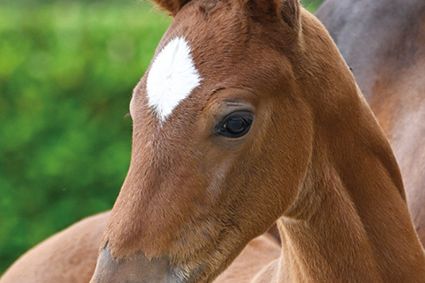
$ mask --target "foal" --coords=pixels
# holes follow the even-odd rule
[[[158,4],[175,16],[174,21],[162,40],[150,69],[135,89],[130,108],[134,124],[132,160],[128,174],[110,217],[92,282],[209,282],[224,270],[250,240],[263,233],[277,220],[282,240],[282,256],[253,278],[257,282],[315,281],[322,282],[419,282],[425,278],[425,256],[409,217],[400,173],[389,145],[331,39],[320,23],[294,0],[269,1],[263,0],[199,0],[187,1],[157,0]]]
[[[372,128],[375,128],[373,120],[365,107],[354,92],[352,79],[349,76],[345,67],[334,50],[333,44],[330,44],[326,34],[314,20],[304,12],[300,12],[303,14],[299,20],[304,31],[298,35],[297,43],[292,45],[305,49],[305,51],[295,51],[299,54],[312,52],[312,46],[320,45],[319,51],[314,54],[306,54],[309,58],[316,58],[315,61],[308,61],[295,58],[295,54],[291,56],[286,53],[293,49],[285,49],[284,55],[291,64],[298,64],[293,72],[298,76],[299,72],[312,72],[309,74],[304,74],[302,79],[299,77],[295,87],[300,88],[303,92],[283,90],[275,90],[283,95],[292,94],[285,99],[290,99],[296,93],[298,97],[294,98],[302,102],[309,97],[306,104],[312,109],[311,113],[316,113],[314,117],[314,127],[321,130],[315,130],[314,144],[314,148],[311,155],[308,172],[317,172],[315,176],[324,176],[315,180],[312,173],[307,174],[310,184],[304,181],[302,186],[299,187],[299,192],[295,198],[299,207],[291,211],[301,211],[301,213],[297,213],[281,212],[284,216],[278,220],[282,235],[288,235],[283,242],[284,248],[283,252],[289,263],[282,258],[271,264],[265,273],[258,273],[256,280],[262,280],[270,283],[269,276],[277,277],[282,273],[281,282],[287,279],[291,281],[296,281],[296,275],[301,273],[301,277],[300,281],[332,281],[332,277],[326,276],[325,272],[333,271],[338,273],[341,279],[334,281],[343,282],[361,280],[361,278],[355,276],[355,269],[351,268],[347,261],[351,263],[347,257],[351,257],[353,262],[356,263],[354,259],[355,254],[346,254],[342,257],[333,256],[333,251],[328,251],[334,246],[342,253],[351,253],[344,245],[349,245],[359,249],[363,246],[349,241],[345,243],[333,239],[338,236],[345,239],[350,238],[343,235],[338,235],[341,228],[336,227],[336,216],[340,216],[348,226],[357,211],[357,224],[353,228],[360,226],[360,232],[356,229],[352,229],[354,237],[362,238],[364,243],[365,233],[368,237],[371,235],[370,239],[366,239],[367,245],[372,248],[372,253],[365,248],[365,252],[374,254],[367,262],[376,261],[376,265],[382,275],[383,279],[390,278],[390,281],[397,281],[398,277],[391,278],[391,273],[387,272],[391,265],[396,265],[395,269],[391,271],[396,273],[402,268],[406,274],[399,274],[403,282],[409,281],[422,280],[419,276],[419,272],[413,272],[406,271],[417,253],[412,252],[411,257],[407,256],[394,258],[389,254],[383,258],[378,255],[385,252],[385,247],[397,255],[397,250],[392,251],[393,241],[397,241],[403,246],[399,248],[416,250],[417,246],[413,243],[411,247],[405,243],[412,236],[412,232],[404,232],[395,235],[390,226],[384,231],[380,231],[379,225],[373,225],[374,222],[373,215],[378,208],[383,206],[386,208],[381,211],[375,217],[385,218],[387,223],[389,218],[394,218],[398,221],[387,225],[405,225],[409,226],[407,218],[404,211],[405,207],[403,200],[396,199],[395,201],[388,200],[387,194],[395,194],[398,199],[395,187],[401,188],[401,185],[393,185],[398,183],[397,178],[389,179],[389,176],[382,176],[386,172],[396,167],[391,159],[391,154],[385,141],[382,143],[382,136],[378,130],[367,130],[368,126],[362,124],[360,129],[348,129],[344,129],[345,135],[337,134],[333,138],[331,129],[326,132],[326,126],[330,124],[332,128],[335,127],[329,119],[322,119],[323,115],[331,117],[347,116],[349,118],[340,119],[336,119],[338,123],[345,123],[346,120],[350,121],[350,124],[354,123],[358,117],[349,117],[350,113],[338,113],[346,111],[341,103],[346,100],[352,102],[356,105],[355,109],[360,108],[362,113],[362,120],[367,120],[366,124],[372,124]],[[88,243],[97,243],[99,234],[103,229],[103,222],[107,219],[107,214],[101,214],[72,227],[63,233],[56,235],[28,254],[16,264],[11,276],[6,276],[5,282],[48,282],[39,278],[49,278],[50,282],[63,282],[64,278],[69,278],[69,282],[86,282],[84,278],[91,271],[91,266],[90,262],[84,265],[86,268],[81,269],[78,273],[73,272],[73,268],[78,261],[82,260],[86,262],[94,251]],[[234,278],[234,282],[246,282],[240,274],[247,276],[246,262],[252,259],[252,254],[243,252],[237,259],[236,263],[221,276],[217,279],[225,282],[229,282],[229,278]],[[340,203],[340,199],[344,202],[348,202],[352,210],[347,212],[343,211],[338,215],[333,215],[326,220],[326,214],[331,214],[328,203],[332,201]],[[382,164],[377,167],[373,165],[370,172],[364,169],[358,170],[352,173],[351,171],[361,167],[365,160],[361,159],[372,159]],[[314,238],[314,230],[322,231],[322,234],[329,235],[329,239],[321,241],[323,244],[318,244],[319,237],[313,241],[308,240],[309,236]],[[334,149],[337,146],[332,144],[333,139],[338,139],[340,135],[342,140],[338,140],[341,148],[344,140],[349,139],[347,151]],[[25,274],[30,269],[34,269],[34,274],[29,277],[25,277],[24,281],[14,280],[18,274]],[[360,152],[357,156],[355,152],[350,152],[350,148],[359,147],[361,146],[371,149],[380,149],[370,152],[368,150]],[[265,167],[269,170],[275,170],[271,166],[275,166],[276,170],[282,170],[289,165],[282,162],[278,165],[270,164]],[[280,182],[276,185],[282,190],[281,194],[297,188],[290,188],[288,184]],[[312,164],[317,164],[322,157],[328,159],[323,170],[319,168],[313,168]],[[283,130],[284,125],[279,124],[284,121],[277,120],[272,126],[280,125],[273,130],[277,131]],[[345,181],[338,186],[333,185],[335,182],[320,181],[320,179],[325,180],[332,180],[337,179]],[[402,211],[402,216],[392,214],[397,212],[388,212],[393,206]],[[122,276],[120,281],[125,281],[125,277],[132,273],[131,269],[117,275]],[[43,262],[48,262],[50,259],[52,269],[42,266],[34,267]],[[308,85],[304,86],[302,82],[314,76],[318,77]],[[290,27],[285,24],[281,32],[285,35],[289,35]],[[311,269],[324,269],[320,272],[310,271],[303,266],[312,265]],[[282,144],[281,148],[276,151],[279,154],[288,149]],[[362,197],[369,199],[368,203],[372,202],[370,206],[367,204],[362,204]],[[374,196],[364,195],[365,193],[372,194],[379,189],[379,195]],[[286,12],[281,14],[284,19],[291,15]],[[262,182],[270,186],[271,179],[267,179]],[[326,112],[321,113],[320,107],[326,106]],[[339,210],[343,210],[344,203],[338,204]],[[269,205],[274,205],[278,200],[272,199]],[[326,82],[326,85],[314,89],[314,85],[321,85]],[[292,135],[292,132],[284,133],[280,132],[279,135]],[[356,134],[356,139],[352,140],[347,137]],[[319,141],[326,137],[327,144]],[[261,174],[261,170],[257,170],[253,175]],[[322,211],[316,211],[319,209],[323,210],[323,216],[317,214]],[[319,150],[320,147],[327,147],[326,151]],[[267,132],[270,127],[266,127],[261,130]],[[380,244],[379,237],[383,236],[383,242]],[[320,222],[326,223],[324,227],[320,227]],[[129,266],[124,259],[121,264]],[[50,274],[37,274],[37,272],[47,272]],[[358,133],[369,133],[364,137]],[[339,266],[334,262],[341,259]],[[334,68],[328,68],[336,61]],[[322,69],[327,68],[322,75],[320,74]],[[374,176],[376,170],[382,173]],[[251,243],[246,250],[252,250]],[[288,178],[288,176],[279,177],[274,179]],[[337,79],[342,77],[345,79],[340,82]],[[367,141],[367,137],[372,137],[372,141]],[[376,140],[381,140],[381,144],[376,144]],[[73,251],[78,249],[83,251],[77,253]],[[143,278],[139,278],[137,282],[143,282]],[[318,61],[323,63],[323,59],[326,64],[317,64]],[[328,257],[335,260],[327,262]],[[261,266],[262,263],[259,259],[257,264]],[[312,93],[308,93],[308,89],[313,89]],[[362,180],[362,176],[368,176],[365,180]],[[266,212],[262,211],[257,213],[262,215]],[[55,271],[57,276],[55,277],[51,276]],[[273,155],[269,155],[268,158],[274,159]],[[367,191],[371,186],[373,190],[370,192]],[[328,110],[330,107],[335,108],[333,111]],[[274,9],[269,12],[272,12],[278,7],[274,5]],[[325,187],[328,183],[334,186]],[[377,116],[384,120],[385,116]],[[354,167],[350,162],[357,163]],[[298,256],[293,258],[295,251]],[[267,99],[277,99],[272,96]],[[343,101],[336,103],[340,99],[345,99]],[[260,97],[261,101],[267,97]],[[56,264],[62,262],[64,266]],[[362,66],[363,69],[368,69],[366,66]],[[335,192],[336,196],[328,191]],[[387,264],[381,263],[381,261],[388,262]],[[306,226],[303,230],[302,223]],[[260,20],[257,24],[263,24]],[[315,57],[323,57],[321,60]],[[252,58],[246,58],[247,62]],[[304,64],[296,63],[304,61]],[[277,104],[275,110],[279,110]],[[358,184],[359,188],[353,188]],[[265,64],[261,61],[259,65]],[[312,97],[315,95],[319,96],[316,98]],[[385,195],[381,196],[383,190]],[[388,237],[393,240],[389,242]],[[270,119],[277,119],[276,116]],[[357,173],[358,176],[351,176]],[[361,229],[362,226],[368,229]],[[364,276],[361,273],[357,276]],[[332,58],[328,61],[324,59]],[[359,71],[356,67],[354,71]],[[291,119],[291,117],[286,117],[286,119]],[[340,162],[345,162],[341,166]],[[378,197],[378,201],[373,199]],[[302,114],[298,113],[295,117]],[[292,4],[291,1],[286,4]],[[281,116],[286,113],[280,113]],[[370,182],[376,182],[371,185]],[[304,217],[309,220],[303,220]],[[253,38],[254,41],[259,39]],[[328,94],[324,93],[329,90]],[[316,147],[315,144],[321,145]],[[250,177],[245,175],[244,178]],[[253,260],[257,261],[258,257]],[[260,6],[264,8],[268,6]],[[370,207],[370,211],[366,210]],[[311,214],[309,218],[307,214]],[[267,170],[265,175],[268,175]],[[420,263],[417,268],[420,268]]]

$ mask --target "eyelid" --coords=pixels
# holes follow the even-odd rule
[[[225,87],[219,86],[221,87],[217,87],[210,91],[207,95],[207,104],[211,103],[214,100],[221,97],[224,95],[231,93],[241,93],[244,95],[242,96],[251,97],[256,97],[257,95],[255,92],[250,89],[244,88]],[[224,99],[224,101],[231,101],[238,102],[236,99],[232,98],[226,98],[228,99]]]
[[[248,104],[237,100],[233,100],[233,99],[231,100],[224,100],[224,101],[226,105],[226,106],[231,107],[233,107],[244,106]]]
[[[239,108],[236,108],[231,111],[228,111],[228,113],[222,116],[224,120],[227,117],[237,113],[248,113],[252,115],[253,115],[253,111],[251,109],[243,108],[237,109]],[[245,106],[244,104],[243,106]]]
[[[247,112],[254,113],[254,107],[250,104],[245,102],[232,100],[226,101],[225,99],[224,103],[227,111],[223,112],[220,116],[223,118],[235,112]]]

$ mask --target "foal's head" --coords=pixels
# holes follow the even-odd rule
[[[134,282],[153,282],[171,280],[178,282],[197,282],[210,281],[232,261],[249,241],[266,230],[289,209],[304,183],[313,152],[315,119],[328,120],[336,110],[333,91],[348,83],[353,90],[355,85],[336,49],[319,23],[294,0],[157,0],[158,4],[174,15],[174,21],[162,40],[150,67],[135,89],[130,107],[133,124],[132,160],[128,174],[112,211],[95,277],[100,282]]]

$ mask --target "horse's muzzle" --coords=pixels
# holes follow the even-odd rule
[[[180,282],[177,278],[171,274],[167,260],[157,260],[159,259],[150,260],[142,255],[137,255],[133,257],[124,259],[117,259],[113,258],[108,248],[102,249],[99,255],[95,271],[90,283],[124,283],[122,282],[131,283],[163,283]]]

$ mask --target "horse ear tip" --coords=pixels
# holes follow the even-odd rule
[[[289,27],[294,28],[299,28],[301,20],[301,4],[300,0],[276,0],[280,2],[278,6],[280,10],[280,16],[281,14],[283,20]]]
[[[163,10],[168,14],[173,17],[179,12],[182,7],[190,1],[191,0],[150,0],[154,3],[162,10]]]

